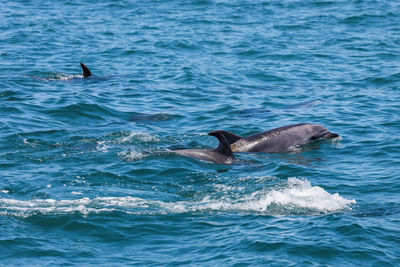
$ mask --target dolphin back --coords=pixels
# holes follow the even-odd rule
[[[283,151],[292,146],[304,145],[305,144],[321,138],[325,139],[338,137],[339,135],[335,133],[332,133],[327,129],[321,125],[309,123],[303,123],[301,124],[290,125],[277,128],[264,132],[249,136],[239,140],[231,145],[231,149],[236,152],[276,152]]]

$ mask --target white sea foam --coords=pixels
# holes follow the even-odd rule
[[[83,75],[78,75],[80,74],[74,75],[62,74],[58,74],[56,78],[51,78],[48,80],[60,80],[64,81],[73,79],[78,78],[83,78]]]
[[[128,136],[121,137],[119,140],[120,143],[124,143],[131,142],[137,140],[143,142],[159,142],[160,140],[157,135],[153,135],[145,132],[130,132]]]
[[[132,161],[139,160],[147,156],[146,155],[140,151],[136,150],[129,149],[131,150],[119,152],[118,155],[119,156],[128,161]]]
[[[305,179],[289,178],[285,186],[278,189],[262,190],[234,199],[229,195],[225,195],[219,198],[213,198],[209,196],[204,197],[201,201],[190,203],[186,202],[168,203],[163,203],[163,207],[171,212],[175,212],[215,211],[233,211],[280,214],[303,213],[331,213],[346,209],[351,209],[351,205],[356,203],[355,199],[350,200],[343,198],[337,193],[331,194],[318,186],[311,186],[310,182]],[[229,191],[233,189],[229,186],[224,190],[219,191]]]
[[[79,74],[71,75],[72,74],[58,73],[53,73],[45,75],[45,77],[37,76],[36,75],[30,76],[34,79],[46,82],[53,81],[66,81],[78,78],[83,78],[83,75]]]
[[[280,188],[260,190],[252,193],[238,197],[233,197],[228,191],[232,191],[232,186],[221,192],[227,191],[222,197],[214,197],[209,195],[198,201],[187,201],[167,202],[151,200],[128,196],[122,197],[100,197],[91,199],[86,197],[78,199],[72,200],[36,199],[30,200],[20,200],[0,198],[0,214],[26,217],[35,214],[58,214],[79,213],[86,215],[93,213],[97,213],[118,211],[135,214],[162,214],[196,212],[219,211],[229,211],[251,213],[258,213],[278,215],[289,215],[295,213],[308,214],[337,212],[347,209],[351,209],[351,205],[356,203],[355,199],[350,200],[342,197],[337,193],[332,194],[317,186],[312,186],[307,179],[289,178],[286,183]]]
[[[350,208],[351,204],[356,204],[355,200],[349,200],[342,197],[337,193],[331,194],[318,186],[312,186],[309,181],[305,179],[289,178],[286,186],[280,189],[276,189],[266,192],[256,192],[251,195],[249,199],[238,205],[240,205],[249,210],[262,211],[266,211],[271,204],[275,204],[284,207],[291,208],[295,207],[323,212],[335,212],[346,208]]]
[[[36,140],[29,140],[25,138],[20,137],[22,138],[22,142],[26,145],[33,148],[37,147],[39,144],[40,143]]]
[[[111,147],[105,142],[107,141],[97,141],[97,144],[96,149],[101,152],[106,153],[109,151],[107,150]]]

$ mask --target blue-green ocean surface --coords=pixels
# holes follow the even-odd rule
[[[255,1],[193,0],[159,1],[30,0],[10,1],[0,0],[0,266],[187,266],[285,266],[289,265],[360,266],[396,266],[400,261],[400,2],[387,0],[313,0]],[[246,136],[281,126],[305,122],[319,123],[342,137],[331,140],[319,141],[281,153],[236,153],[236,164],[220,165],[176,155],[171,150],[189,148],[212,148],[218,145],[217,139],[206,134],[213,130],[222,129]],[[79,62],[85,62],[94,74],[91,78],[82,79]]]

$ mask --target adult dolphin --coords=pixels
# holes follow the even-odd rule
[[[204,161],[208,161],[213,162],[220,164],[234,164],[234,157],[232,151],[230,147],[227,139],[222,131],[213,131],[208,133],[210,136],[214,136],[218,138],[219,142],[219,146],[214,149],[193,149],[175,150],[174,152],[184,156],[199,159]]]
[[[283,151],[292,146],[298,145],[302,145],[321,138],[325,139],[339,137],[337,133],[332,133],[322,125],[307,123],[291,125],[276,128],[271,130],[246,137],[243,137],[227,131],[220,130],[214,131],[223,135],[227,140],[230,147],[233,152],[278,152]]]

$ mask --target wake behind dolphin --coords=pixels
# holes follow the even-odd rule
[[[69,81],[74,80],[91,77],[92,76],[92,72],[90,70],[87,66],[87,65],[81,62],[80,65],[82,69],[82,74],[70,74],[55,72],[40,72],[37,74],[30,75],[30,77],[36,80],[45,81]]]

